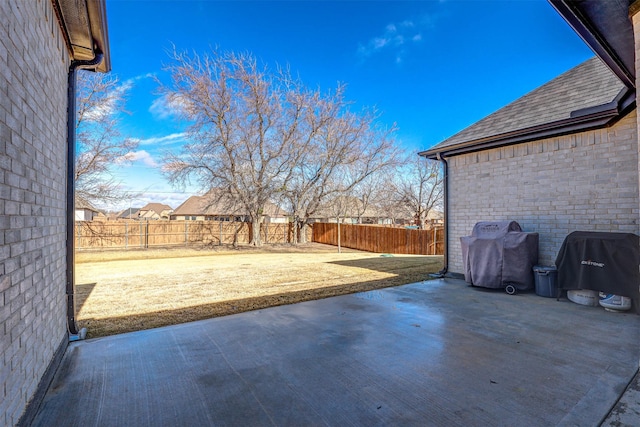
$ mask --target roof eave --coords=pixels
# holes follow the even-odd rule
[[[625,64],[624,55],[622,55],[610,41],[611,31],[622,31],[618,28],[612,29],[599,29],[597,23],[589,17],[589,2],[580,2],[569,0],[547,0],[585,42],[602,60],[628,88],[635,88],[635,70],[629,63]],[[599,6],[604,7],[610,7],[611,11],[618,7],[614,2],[610,5],[603,1]],[[614,14],[618,17],[618,13]]]
[[[635,107],[635,91],[626,89],[622,91],[615,101],[604,105],[576,111],[570,118],[510,132],[443,147],[437,147],[417,153],[419,155],[433,160],[443,157],[447,157],[532,141],[611,126]]]
[[[111,71],[110,51],[107,20],[106,5],[105,0],[53,0],[71,59],[76,60],[93,60],[100,51],[103,55],[103,59],[94,71],[105,72]]]

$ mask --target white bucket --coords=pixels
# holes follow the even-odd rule
[[[631,309],[631,299],[627,297],[611,294],[606,294],[600,291],[599,298],[599,304],[603,307],[608,311],[618,312],[619,311],[625,311]]]
[[[568,290],[567,295],[568,299],[573,302],[578,304],[588,306],[597,307],[599,303],[599,296],[598,291],[582,289],[577,290]]]

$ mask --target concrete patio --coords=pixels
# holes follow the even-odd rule
[[[287,426],[340,425],[469,426],[598,425],[603,422],[636,374],[640,357],[640,316],[630,313],[613,313],[529,293],[510,296],[502,292],[472,288],[462,281],[445,279],[279,307],[186,324],[78,342],[71,344],[36,416],[35,426],[201,426],[208,425],[253,426],[268,425]],[[628,404],[615,415],[624,418]]]

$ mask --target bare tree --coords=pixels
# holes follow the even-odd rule
[[[376,188],[376,192],[371,202],[384,217],[391,219],[392,224],[397,224],[399,220],[404,221],[412,216],[411,212],[399,201],[398,183],[401,177],[397,174],[392,176],[381,186]]]
[[[394,173],[394,169],[387,168],[370,176],[353,188],[352,195],[355,201],[353,211],[357,216],[358,223],[363,224],[363,217],[374,218],[377,224],[383,218],[391,218],[383,207],[387,197],[387,191],[390,180],[389,175]]]
[[[340,98],[332,103],[333,108],[339,107],[339,115],[320,128],[312,145],[305,147],[305,153],[299,157],[303,160],[297,165],[292,181],[288,181],[284,194],[295,218],[294,237],[299,237],[303,243],[306,236],[305,229],[311,218],[332,200],[337,200],[338,196],[351,194],[355,188],[374,175],[391,168],[398,162],[398,151],[395,144],[395,127],[388,129],[378,125],[379,114],[367,111],[356,114],[346,110],[346,105]]]
[[[189,132],[193,142],[184,146],[181,153],[168,153],[164,161],[164,169],[172,183],[181,183],[194,178],[204,189],[217,188],[243,207],[252,224],[251,245],[261,245],[260,226],[265,204],[276,196],[290,175],[296,160],[292,148],[299,143],[302,117],[307,113],[306,94],[302,89],[299,81],[293,78],[287,69],[281,69],[272,73],[248,53],[224,53],[214,50],[210,54],[202,55],[173,52],[174,64],[167,67],[172,77],[172,86],[161,85],[160,89],[173,105],[179,105],[182,116],[191,122]]]
[[[395,184],[396,198],[398,205],[410,212],[419,227],[425,228],[427,224],[427,218],[430,212],[442,206],[443,198],[443,176],[438,162],[426,159],[414,154],[408,158],[405,166],[399,176],[399,181]]]
[[[75,170],[76,197],[92,203],[121,201],[129,198],[133,195],[121,189],[119,182],[115,180],[110,171],[111,166],[130,161],[128,156],[137,146],[135,140],[123,137],[119,131],[118,114],[123,111],[129,85],[119,83],[117,79],[106,74],[86,71],[79,71],[77,82],[77,120],[76,124],[77,140],[77,152]]]
[[[337,229],[337,243],[338,253],[341,253],[341,224],[343,224],[345,219],[353,209],[353,202],[352,198],[346,195],[347,191],[345,190],[342,195],[336,197],[328,202],[328,211],[332,214],[330,215],[336,219]]]
[[[248,53],[224,53],[214,50],[204,56],[173,52],[173,64],[167,68],[172,77],[171,86],[161,85],[161,92],[172,105],[178,106],[183,117],[191,122],[189,130],[193,142],[185,146],[181,153],[169,153],[165,158],[164,169],[172,183],[184,183],[194,178],[204,189],[214,188],[222,189],[233,199],[241,203],[253,223],[251,244],[260,245],[260,222],[267,201],[287,200],[297,223],[304,222],[324,198],[342,188],[351,186],[393,160],[395,151],[389,133],[380,132],[376,126],[374,114],[358,115],[349,112],[343,97],[344,88],[340,86],[332,93],[323,94],[318,90],[309,90],[286,69],[269,70]]]
[[[362,224],[362,217],[374,207],[372,202],[378,197],[379,191],[383,186],[381,169],[354,184],[340,187],[333,198],[325,200],[322,204],[322,210],[329,218],[335,218],[337,225],[337,240],[338,252],[341,253],[341,225],[348,219],[348,223],[353,224],[353,223]]]

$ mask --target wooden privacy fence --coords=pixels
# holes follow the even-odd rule
[[[200,245],[219,245],[236,243],[241,244],[249,244],[251,233],[251,224],[239,222],[195,221],[137,221],[125,221],[102,222],[94,221],[76,221],[76,249],[95,249],[99,248],[122,249]],[[262,223],[261,228],[261,238],[263,243],[291,243],[293,235],[291,224],[283,223]]]
[[[442,228],[427,230],[396,228],[365,225],[340,224],[340,244],[344,247],[378,253],[433,255],[440,255],[444,253],[444,232]],[[335,245],[338,245],[338,223],[314,223],[313,228],[313,242]]]

